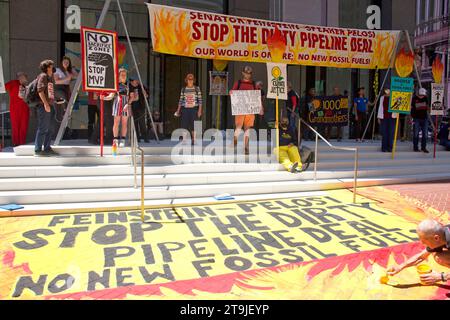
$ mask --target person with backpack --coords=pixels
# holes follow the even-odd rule
[[[235,118],[234,148],[237,144],[238,139],[243,127],[244,131],[244,142],[245,154],[249,154],[249,139],[250,129],[253,128],[255,120],[255,114],[246,114],[244,115],[236,115]],[[252,75],[253,71],[250,66],[244,66],[242,73],[242,79],[235,82],[232,88],[232,91],[237,90],[257,90],[256,86],[252,79]],[[265,113],[262,107],[261,109],[260,115]]]
[[[18,72],[16,76],[17,79],[9,81],[5,84],[5,88],[9,95],[10,99],[10,106],[11,132],[13,147],[18,146],[26,144],[26,139],[29,122],[29,107],[24,100],[25,90],[26,90],[25,85],[26,86],[28,82],[27,75],[22,72]]]
[[[54,109],[53,105],[55,101],[55,91],[54,89],[55,83],[53,75],[55,70],[53,60],[45,60],[40,63],[41,72],[30,88],[29,92],[36,92],[39,98],[37,101],[36,112],[37,110],[37,129],[35,143],[35,156],[48,156],[57,155],[57,153],[50,147],[52,134],[51,122],[54,116]],[[35,82],[35,91],[32,89]],[[30,99],[29,94],[28,95],[27,99]]]
[[[195,78],[193,74],[190,73],[185,76],[185,86],[181,90],[178,106],[175,116],[177,117],[181,116],[181,124],[182,128],[189,131],[191,135],[191,144],[194,145],[195,143],[195,136],[194,125],[195,121],[201,118],[202,114],[202,108],[203,104],[201,91],[199,87],[195,85]],[[183,137],[183,141],[185,142],[185,137]]]

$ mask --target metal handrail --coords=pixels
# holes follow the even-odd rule
[[[134,168],[134,188],[137,189],[137,151],[140,150],[141,162],[141,180],[140,187],[141,191],[140,198],[140,203],[141,219],[144,223],[145,203],[145,170],[144,151],[139,145],[136,128],[134,124],[134,119],[132,115],[131,120],[130,130],[131,130],[130,136],[131,152],[131,158],[132,164]]]
[[[357,202],[356,201],[356,197],[358,169],[359,157],[358,148],[348,147],[338,147],[333,145],[318,132],[306,122],[302,119],[295,113],[293,113],[298,120],[298,124],[299,136],[301,129],[301,123],[307,126],[310,130],[314,132],[316,136],[315,140],[314,171],[314,181],[317,181],[317,175],[318,153],[318,140],[319,138],[325,142],[331,149],[337,150],[350,151],[355,152],[354,165],[354,170],[353,193],[353,203]],[[300,138],[299,141],[300,144]]]

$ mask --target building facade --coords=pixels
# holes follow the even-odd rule
[[[153,109],[161,112],[165,126],[165,133],[168,137],[172,131],[179,126],[179,120],[173,116],[177,106],[179,93],[186,73],[190,72],[195,74],[199,85],[206,96],[202,127],[209,128],[216,126],[216,100],[205,94],[209,91],[209,71],[213,69],[212,61],[157,53],[152,51],[146,2],[232,15],[308,24],[340,27],[408,30],[411,35],[417,34],[416,26],[416,6],[413,0],[257,0],[194,0],[190,1],[172,0],[120,0],[143,80],[150,90],[150,104]],[[80,26],[95,27],[104,4],[104,0],[0,0],[0,54],[3,59],[5,80],[13,79],[18,71],[25,71],[31,79],[37,75],[39,62],[48,58],[58,61],[65,55],[69,56],[76,68],[80,68]],[[374,98],[372,84],[375,70],[342,69],[298,66],[288,66],[288,74],[294,88],[300,95],[313,86],[320,94],[330,94],[334,86],[339,86],[342,92],[346,89],[352,97],[357,87],[364,86],[370,98]],[[124,50],[119,53],[119,59],[123,58],[122,64],[130,70],[130,76],[135,77],[136,73],[127,45],[124,30],[115,0],[112,0],[103,28],[117,31]],[[87,121],[87,95],[80,91],[76,102],[70,126],[81,138],[86,135]],[[220,114],[220,129],[232,128],[233,124],[228,99],[222,96]],[[244,62],[229,62],[227,70],[230,74],[230,86],[240,77]],[[265,64],[250,63],[254,70],[254,79],[267,84]],[[266,118],[269,122],[274,116],[272,101],[268,101]],[[35,120],[33,114],[28,135],[30,141],[34,138]],[[0,105],[2,109],[7,108],[8,102],[6,95],[0,95]]]
[[[430,84],[433,80],[432,71],[432,65],[437,56],[441,60],[444,66],[444,72],[443,79],[445,86],[447,100],[444,101],[448,109],[450,98],[450,75],[449,71],[450,61],[450,0],[416,0],[416,20],[415,37],[414,41],[417,51],[421,80],[425,87],[429,89]]]

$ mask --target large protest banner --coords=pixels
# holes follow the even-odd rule
[[[117,33],[110,31],[82,27],[81,32],[82,62],[83,86],[83,90],[87,92],[116,92],[118,89],[118,60]]]
[[[232,115],[260,114],[262,105],[261,98],[261,90],[234,90],[230,92],[232,111]]]
[[[326,96],[322,97],[317,97],[312,101],[309,113],[308,119],[310,123],[316,126],[346,126],[348,123],[348,112],[349,108],[348,103],[348,97],[344,96]]]
[[[387,69],[400,31],[385,31],[350,29],[307,25],[279,22],[217,14],[152,4],[147,4],[150,17],[150,26],[153,50],[163,53],[209,59],[261,62],[277,62],[281,63],[346,68],[370,68]],[[270,38],[274,48],[282,52],[281,61],[273,61],[267,43]],[[276,26],[281,32],[281,39],[276,39],[271,38]]]

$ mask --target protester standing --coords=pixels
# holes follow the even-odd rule
[[[132,110],[131,109],[130,104],[134,101],[135,97],[134,93],[129,93],[128,77],[128,73],[126,69],[122,68],[119,71],[119,89],[117,93],[112,93],[107,96],[108,101],[109,99],[114,98],[113,102],[112,111],[112,116],[114,117],[113,134],[113,144],[115,144],[119,147],[124,147],[127,133],[127,128],[128,118],[131,114]],[[120,128],[120,136],[119,133],[119,126]]]
[[[392,152],[393,147],[393,143],[395,131],[396,119],[398,117],[398,113],[389,113],[390,89],[386,88],[385,87],[383,96],[380,99],[377,118],[380,125],[380,129],[382,137],[382,152]]]
[[[59,66],[54,74],[55,86],[55,101],[61,100],[65,101],[64,105],[66,106],[71,96],[71,90],[70,85],[71,81],[77,78],[78,74],[73,66],[70,58],[64,55]],[[54,135],[58,134],[56,128],[58,128],[63,119],[65,111],[65,107],[58,106],[55,110],[55,117],[52,121],[54,128]]]
[[[148,97],[147,89],[145,87],[143,92],[139,81],[135,79],[130,79],[130,92],[134,92],[136,99],[131,105],[132,109],[133,118],[136,132],[138,137],[138,142],[141,142],[141,139],[148,143],[149,142],[148,133],[146,129],[146,106],[145,101]]]
[[[430,153],[426,148],[427,139],[428,131],[428,116],[429,104],[427,96],[427,92],[425,88],[420,88],[418,95],[413,97],[411,107],[411,115],[413,119],[413,146],[415,152],[419,152],[418,146],[419,138],[419,132],[422,131],[421,147],[421,151],[425,153]]]
[[[299,103],[299,96],[296,92],[292,87],[292,83],[291,82],[287,82],[288,92],[287,91],[286,110],[287,117],[289,120],[289,128],[290,128],[295,130],[296,126],[296,112],[298,112],[297,107]]]
[[[368,98],[365,97],[365,87],[360,87],[357,92],[357,96],[353,102],[355,118],[355,136],[356,142],[365,142],[362,140],[365,128],[367,124],[367,120],[368,106],[372,105],[374,104],[369,102]]]
[[[37,129],[35,143],[35,156],[49,156],[58,154],[50,147],[51,142],[52,132],[51,121],[54,115],[54,109],[53,105],[55,100],[55,94],[54,89],[55,83],[53,75],[54,73],[54,62],[51,60],[43,60],[40,65],[41,74],[37,77],[37,91],[41,102],[36,106],[38,124],[37,125]]]
[[[99,127],[98,123],[100,118],[100,112],[98,106],[98,94],[94,92],[89,92],[88,95],[88,139],[89,143],[93,144],[97,144],[98,142],[98,134],[94,134],[94,128],[96,131]]]
[[[238,139],[243,127],[244,131],[244,146],[245,154],[249,154],[249,139],[250,129],[254,126],[255,118],[255,114],[247,114],[243,115],[235,115],[235,126],[234,141],[233,141],[235,148],[237,145]],[[235,82],[230,93],[235,90],[257,90],[252,78],[253,69],[249,66],[244,66],[242,73],[242,79]],[[265,111],[261,108],[261,114]]]
[[[12,140],[13,146],[17,146],[21,145],[26,144],[26,139],[29,121],[29,107],[23,99],[24,97],[25,87],[28,82],[27,75],[22,72],[18,72],[16,76],[17,80],[11,80],[5,84],[5,88],[9,95],[10,99],[10,113],[12,136]]]
[[[177,110],[175,114],[177,116],[181,116],[181,122],[182,128],[188,130],[191,135],[191,144],[194,145],[195,143],[195,134],[194,125],[195,121],[201,118],[202,114],[202,106],[203,104],[201,91],[199,87],[195,85],[195,78],[193,74],[187,74],[185,81],[185,85],[181,91]],[[183,141],[186,139],[184,137]]]

